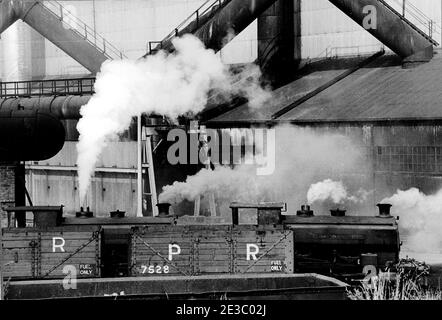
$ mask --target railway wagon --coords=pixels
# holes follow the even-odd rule
[[[357,216],[345,216],[345,212],[333,209],[332,216],[315,216],[307,205],[295,215],[281,214],[284,204],[276,203],[250,204],[231,203],[231,221],[215,225],[188,223],[177,217],[166,215],[158,217],[124,217],[120,213],[107,218],[94,218],[91,212],[80,212],[77,217],[48,219],[50,212],[33,212],[37,227],[31,228],[7,228],[2,230],[2,254],[3,278],[11,280],[61,278],[66,277],[71,267],[78,277],[91,277],[110,278],[119,277],[188,276],[220,274],[277,273],[287,274],[301,272],[329,275],[346,280],[357,279],[394,264],[398,261],[400,244],[397,220],[388,213],[381,210],[378,216],[365,217]],[[256,224],[240,224],[239,214],[252,208],[256,209]],[[37,210],[33,207],[25,210]]]
[[[79,278],[100,277],[101,228],[97,226],[85,226],[79,227],[69,226],[61,227],[35,228],[2,228],[2,249],[1,253],[2,273],[3,278],[7,280],[48,279],[64,278],[70,274]]]
[[[282,226],[248,225],[190,226],[171,225],[167,226],[155,226],[133,227],[131,234],[131,248],[130,252],[131,260],[130,275],[135,276],[158,275],[193,275],[223,273],[228,274],[261,273],[293,273],[293,231],[286,229]]]
[[[285,216],[284,223],[286,227],[294,232],[294,272],[314,272],[334,276],[349,281],[362,275],[376,273],[393,267],[399,260],[400,245],[399,230],[397,219],[389,214],[389,205],[378,205],[380,210],[378,216],[346,216],[344,210],[331,210],[331,215],[315,216],[308,206],[304,206],[296,215]]]

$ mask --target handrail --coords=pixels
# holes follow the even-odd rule
[[[77,95],[94,94],[94,88],[95,78],[72,78],[70,79],[35,80],[27,81],[20,81],[0,82],[0,98],[20,97],[41,96],[73,95]]]
[[[67,26],[74,32],[75,32],[82,37],[101,52],[109,59],[122,59],[127,57],[119,50],[102,36],[99,34],[80,19],[75,16],[67,9],[63,5],[57,1],[47,1],[44,3],[39,1],[38,3],[44,7]]]
[[[424,26],[429,26],[429,36],[431,37],[433,33],[435,33],[440,34],[440,30],[439,32],[440,27],[437,23],[437,22],[433,20],[418,8],[411,3],[406,2],[405,9],[405,13],[407,13],[413,17],[417,21]],[[403,4],[397,0],[393,0],[398,4]]]
[[[231,0],[207,0],[197,9],[184,20],[166,36],[163,40],[159,41],[148,41],[148,54],[155,52],[163,48],[163,44],[170,41],[173,38],[179,35],[181,31],[188,27],[192,22],[196,22],[195,27],[188,32],[192,33],[197,30],[200,26],[200,20],[202,17],[207,18],[206,15],[209,14],[213,14],[220,9]],[[157,46],[152,49],[152,44],[157,44]],[[206,22],[204,20],[203,24]]]
[[[376,0],[378,1],[382,4],[388,9],[398,16],[406,23],[419,33],[434,45],[437,46],[440,44],[432,38],[432,36],[433,24],[437,26],[437,24],[433,23],[433,20],[432,20],[426,16],[421,12],[421,18],[418,19],[423,19],[425,25],[428,22],[429,27],[428,34],[413,23],[403,15],[396,10],[385,1],[383,0]],[[409,10],[408,11],[406,7],[406,12],[407,12],[416,18],[418,14],[417,11]],[[396,1],[397,4],[398,0],[394,0]],[[419,20],[417,21],[421,21],[423,20]]]

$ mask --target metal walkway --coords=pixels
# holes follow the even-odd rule
[[[0,33],[20,19],[23,21],[92,73],[94,74],[98,72],[103,62],[110,59],[120,59],[124,58],[124,54],[81,20],[60,3],[56,1],[8,0],[0,0]]]
[[[45,80],[23,81],[0,82],[0,98],[47,96],[74,95],[90,95],[94,93],[93,89],[94,89],[95,78],[83,78],[61,79]]]
[[[405,2],[405,6],[403,6],[403,12],[402,14],[397,11],[384,0],[377,0],[381,3],[395,14],[401,18],[401,19],[435,46],[439,46],[439,43],[433,39],[433,34],[440,34],[440,26],[437,25],[436,22],[431,19],[427,16],[420,10],[411,3]],[[421,29],[415,24],[410,21],[406,16],[410,16],[410,17],[421,25],[429,27],[425,31]],[[397,4],[402,6],[404,3],[398,0],[394,0]]]
[[[100,52],[105,55],[109,59],[121,59],[125,58],[125,55],[113,45],[84,22],[74,15],[58,1],[43,1],[45,2],[37,1],[38,4],[44,7],[60,20],[64,27],[69,29],[98,50]]]
[[[149,41],[147,45],[147,53],[142,57],[145,57],[162,49],[167,49],[171,44],[171,40],[176,37],[182,35],[186,33],[193,33],[197,30],[202,26],[211,18],[230,2],[232,0],[207,0],[196,10],[183,21],[166,36],[163,40],[159,41]]]

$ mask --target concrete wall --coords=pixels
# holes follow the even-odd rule
[[[365,177],[362,183],[372,187],[375,193],[373,198],[374,204],[393,194],[399,189],[404,190],[415,187],[427,194],[431,194],[439,190],[442,186],[442,126],[438,124],[431,124],[403,123],[401,124],[387,124],[383,125],[365,124],[348,125],[344,124],[333,126],[317,126],[313,128],[319,132],[341,133],[351,138],[356,148],[364,152],[369,170],[364,173]]]

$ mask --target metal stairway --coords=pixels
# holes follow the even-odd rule
[[[20,18],[22,20],[91,72],[95,74],[99,71],[102,63],[109,59],[123,59],[125,55],[85,23],[76,17],[66,8],[56,1],[9,0],[0,2],[0,32],[4,30]]]
[[[163,40],[159,41],[148,41],[147,52],[143,57],[145,57],[162,49],[166,50],[170,48],[172,39],[178,36],[180,36],[186,33],[193,33],[206,23],[209,19],[216,15],[227,3],[231,2],[231,0],[206,0],[203,4],[184,20],[166,36]]]
[[[402,58],[404,65],[410,65],[416,63],[428,62],[432,59],[434,52],[434,47],[439,44],[432,38],[433,30],[433,24],[431,20],[428,34],[421,29],[406,16],[407,13],[418,21],[429,19],[414,7],[408,6],[403,6],[402,15],[384,0],[328,0],[334,5],[382,43]],[[365,26],[368,15],[367,8],[371,8],[369,12],[376,15],[376,25]],[[404,3],[394,0],[399,5]]]
[[[84,22],[74,15],[60,3],[57,1],[46,1],[44,2],[38,1],[37,4],[43,6],[57,18],[58,18],[65,28],[67,27],[74,33],[94,47],[105,56],[109,59],[121,59],[126,58],[124,54],[102,36],[95,31]]]
[[[377,0],[381,3],[396,15],[400,17],[401,19],[435,46],[439,46],[439,43],[433,39],[433,33],[439,33],[440,27],[436,26],[438,25],[416,7],[410,3],[406,3],[404,10],[402,14],[397,11],[384,0]],[[423,25],[428,25],[428,33],[425,32],[418,27],[407,18],[406,18],[405,14],[409,15],[418,22]],[[394,0],[398,5],[402,5],[398,0]]]

